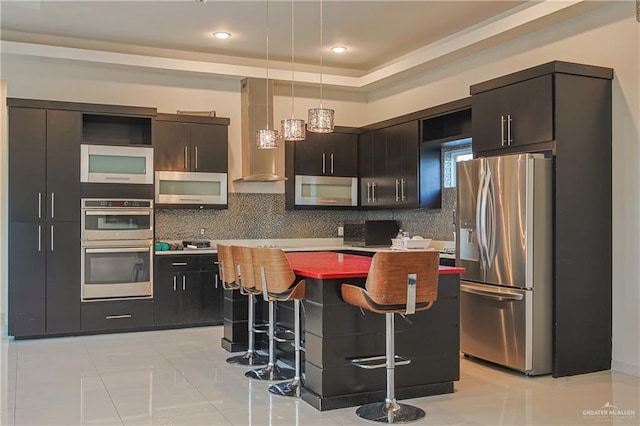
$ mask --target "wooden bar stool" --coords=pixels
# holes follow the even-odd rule
[[[437,252],[419,251],[421,252],[379,252],[374,255],[364,288],[348,284],[341,284],[342,299],[347,303],[365,310],[386,315],[386,355],[352,360],[352,364],[362,368],[370,369],[386,367],[386,397],[385,402],[370,403],[359,407],[356,412],[358,416],[368,420],[386,423],[404,423],[417,420],[424,417],[425,413],[422,409],[405,404],[399,404],[395,397],[395,366],[410,364],[410,360],[395,355],[395,343],[394,314],[410,315],[430,308],[437,299],[439,256]]]
[[[245,375],[250,378],[266,380],[293,380],[276,384],[269,387],[270,392],[278,395],[299,397],[301,385],[300,346],[301,331],[300,322],[300,303],[305,294],[305,281],[297,279],[283,251],[277,248],[252,248],[252,254],[256,279],[256,286],[261,289],[264,300],[268,302],[269,308],[269,364],[262,369],[249,371]],[[281,302],[294,300],[294,336],[295,368],[293,376],[286,370],[281,369],[276,365],[275,354],[275,321],[274,306],[276,302]]]
[[[244,354],[233,356],[227,359],[227,363],[234,365],[251,366],[257,366],[266,365],[268,361],[268,357],[257,353],[255,349],[255,333],[256,329],[255,318],[255,300],[254,296],[260,292],[256,289],[252,262],[251,261],[251,247],[227,246],[218,245],[218,255],[221,266],[220,270],[223,271],[223,283],[233,277],[235,280],[241,293],[247,295],[248,301],[248,349]]]

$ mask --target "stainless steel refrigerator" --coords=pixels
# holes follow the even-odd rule
[[[552,354],[552,161],[541,154],[519,154],[497,157],[480,158],[458,163],[457,176],[456,265],[467,269],[462,277],[460,306],[461,314],[461,351],[465,354],[518,370],[530,375],[551,373]]]

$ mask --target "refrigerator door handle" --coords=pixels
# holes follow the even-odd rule
[[[477,192],[476,205],[476,213],[475,217],[476,221],[476,243],[478,247],[478,252],[481,262],[481,267],[484,268],[484,263],[482,249],[481,222],[482,200],[482,191],[484,180],[484,171],[482,168],[480,172],[479,183]]]
[[[483,278],[485,278],[488,267],[487,227],[487,199],[488,171],[485,164],[481,175],[478,199],[478,205],[476,215],[476,225],[478,237],[477,236],[480,257],[483,270]]]
[[[518,301],[523,300],[524,296],[523,294],[508,293],[488,291],[472,286],[461,284],[460,291],[463,292],[480,296],[494,300],[499,301],[506,301],[513,300]]]
[[[494,181],[492,173],[489,171],[487,174],[487,181],[485,197],[486,223],[485,235],[486,247],[486,260],[490,269],[496,254],[496,218],[495,195]]]

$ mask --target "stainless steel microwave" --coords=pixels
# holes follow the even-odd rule
[[[155,198],[156,204],[212,205],[227,205],[227,173],[221,173],[159,171],[155,173],[155,189],[156,193]]]
[[[153,184],[153,147],[130,146],[95,145],[81,144],[81,168],[80,172],[81,182],[90,183],[112,183],[135,184]]]
[[[357,178],[344,177],[295,175],[295,204],[303,206],[307,205],[316,206],[358,206],[358,187]]]

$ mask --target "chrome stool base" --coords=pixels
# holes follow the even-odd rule
[[[301,389],[302,386],[300,381],[294,378],[293,380],[272,385],[267,389],[270,393],[282,396],[289,397],[300,397]]]
[[[383,402],[377,402],[364,405],[360,407],[356,410],[356,414],[360,417],[364,419],[377,422],[390,424],[395,423],[407,423],[415,421],[425,417],[425,411],[417,407],[405,404],[400,404],[396,402],[391,403]]]
[[[255,351],[248,351],[243,354],[231,357],[226,359],[226,362],[231,365],[248,366],[260,366],[267,365],[269,360],[268,356],[259,354]]]
[[[282,380],[291,380],[294,376],[294,371],[290,369],[283,369],[277,366],[272,365],[268,365],[260,369],[247,371],[244,376],[250,379],[271,381]]]

